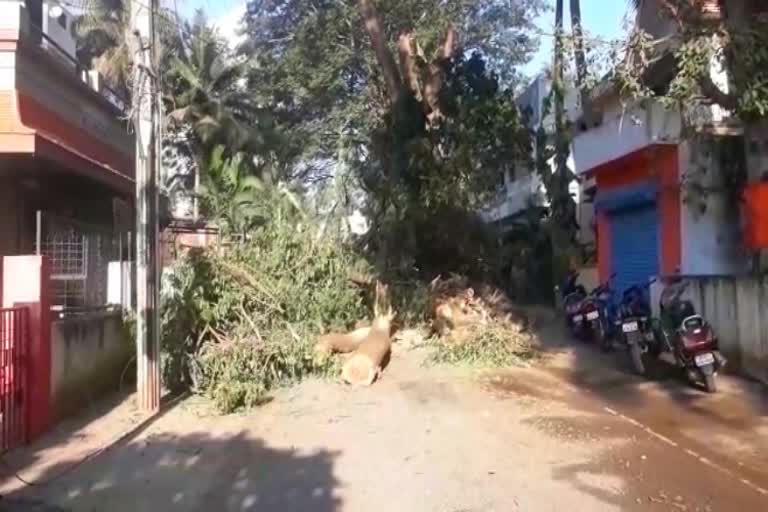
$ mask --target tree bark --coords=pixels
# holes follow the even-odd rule
[[[366,30],[370,38],[373,49],[380,66],[385,82],[388,95],[391,103],[394,104],[399,100],[402,92],[402,81],[393,57],[387,45],[386,38],[380,18],[372,0],[359,0],[359,6]]]
[[[397,44],[400,68],[400,72],[404,85],[409,89],[411,94],[418,100],[422,99],[418,75],[414,57],[413,38],[411,31],[400,35]]]
[[[563,129],[564,101],[563,92],[563,62],[564,58],[563,31],[563,0],[557,0],[556,4],[555,27],[554,57],[553,68],[553,79],[555,114],[556,135],[559,137]]]
[[[735,110],[738,106],[738,100],[736,96],[725,92],[716,84],[714,82],[706,70],[699,79],[699,86],[701,89],[702,94],[722,107],[727,110]]]
[[[320,337],[315,347],[315,351],[322,354],[341,353],[349,353],[354,351],[359,348],[361,343],[370,335],[371,327],[362,327],[346,334],[340,333],[331,333]]]
[[[450,59],[454,56],[457,45],[457,33],[453,27],[449,27],[446,34],[437,56],[437,63],[433,58],[428,67],[428,75],[425,80],[424,93],[424,100],[429,112],[428,117],[430,124],[435,124],[442,116],[439,104],[439,95],[443,85],[443,71],[441,65],[444,60]]]
[[[593,116],[588,88],[587,87],[587,66],[584,43],[584,39],[580,5],[580,0],[570,0],[570,8],[572,32],[574,41],[574,52],[576,67],[576,73],[577,85],[580,91],[583,120],[587,128],[591,128],[593,124]]]

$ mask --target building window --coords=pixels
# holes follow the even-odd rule
[[[82,233],[72,228],[46,232],[41,245],[41,253],[49,258],[51,265],[51,277],[53,292],[52,303],[57,306],[68,307],[81,307],[85,305],[86,299],[86,282],[88,275],[88,238]]]
[[[50,262],[52,291],[51,302],[54,309],[64,311],[101,309],[108,305],[109,263],[123,261],[125,247],[129,249],[130,235],[126,233],[115,233],[111,227],[91,225],[42,211],[38,216],[37,235],[40,241],[38,253],[47,256]]]

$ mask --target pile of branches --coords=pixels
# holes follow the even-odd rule
[[[438,336],[438,347],[432,358],[434,362],[478,364],[496,366],[504,366],[518,363],[521,359],[530,359],[535,353],[534,339],[530,332],[530,324],[527,314],[515,306],[503,291],[489,284],[472,285],[467,277],[454,274],[445,279],[438,277],[429,285],[429,315],[433,332]]]
[[[272,221],[250,234],[248,239],[235,246],[187,254],[164,272],[162,297],[163,373],[165,386],[174,391],[191,390],[207,396],[221,412],[228,412],[261,404],[271,390],[311,376],[337,375],[338,368],[335,360],[318,360],[313,349],[314,341],[325,329],[347,329],[366,314],[365,298],[360,289],[349,280],[349,272],[359,267],[364,270],[366,265],[341,241],[329,236],[319,237],[317,228],[313,224]]]
[[[528,331],[528,318],[522,310],[516,307],[504,292],[495,286],[484,284],[477,286],[471,286],[470,280],[465,276],[453,274],[445,280],[440,276],[431,282],[429,288],[429,312],[434,332],[442,337],[456,336],[464,328],[475,325],[487,325],[491,323],[503,323],[521,333]]]

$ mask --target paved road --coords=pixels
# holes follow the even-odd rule
[[[694,453],[707,464],[738,476],[739,481],[745,479],[764,489],[768,489],[768,388],[762,384],[727,375],[718,376],[718,393],[710,395],[689,384],[678,369],[662,360],[649,364],[649,377],[634,376],[627,352],[618,351],[611,354],[601,354],[589,345],[574,342],[555,335],[544,336],[553,355],[545,369],[547,373],[565,382],[615,414],[638,424],[671,447],[673,442],[677,449]]]
[[[145,429],[108,452],[85,463],[45,487],[13,492],[6,499],[33,498],[66,511],[250,511],[375,512],[642,511],[768,511],[768,413],[764,388],[736,379],[723,379],[722,392],[712,397],[689,387],[666,368],[658,369],[658,380],[648,381],[631,375],[620,354],[605,356],[589,348],[567,343],[555,332],[545,333],[547,356],[544,366],[481,374],[469,371],[422,367],[420,351],[396,351],[382,381],[369,389],[353,389],[326,382],[310,382],[278,394],[273,402],[247,415],[214,416],[195,400],[182,404]],[[54,476],[73,462],[64,461],[44,472]]]

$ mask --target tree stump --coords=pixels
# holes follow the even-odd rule
[[[380,375],[383,364],[391,349],[391,336],[390,332],[392,315],[376,318],[367,336],[342,367],[342,380],[346,383],[356,385],[370,386]]]

